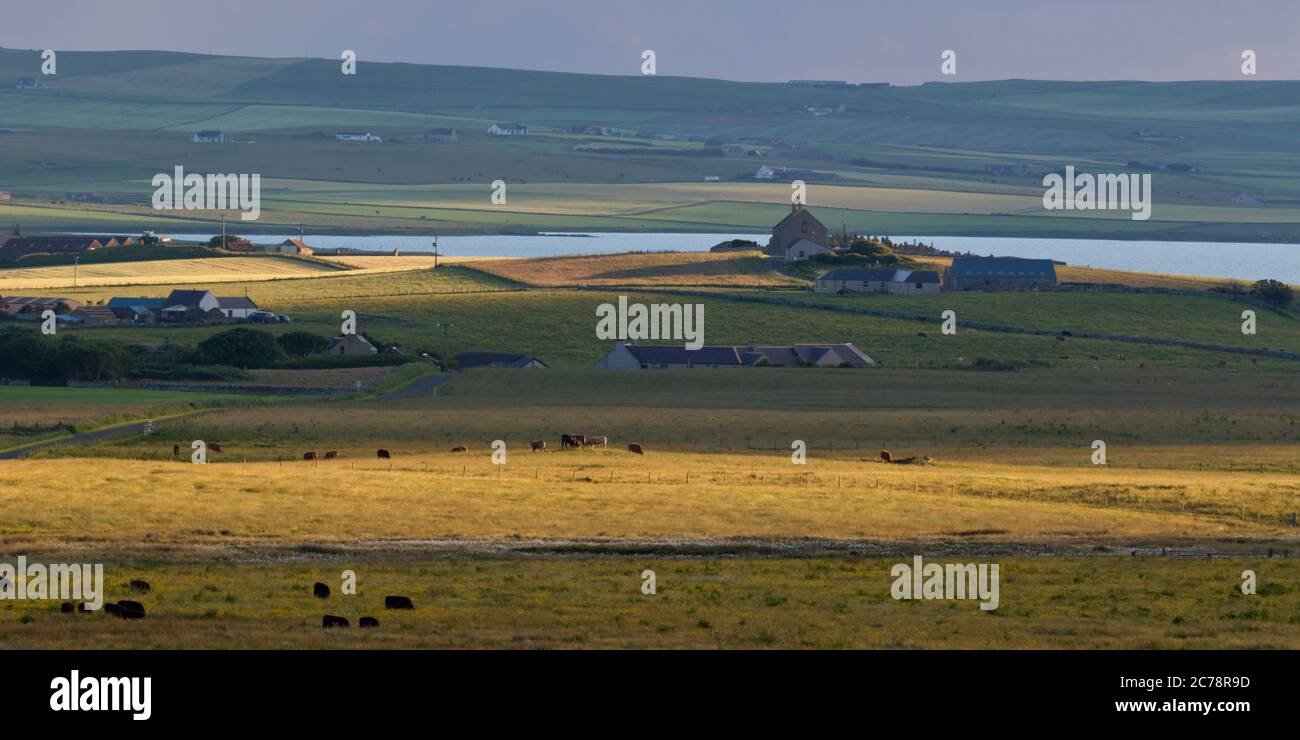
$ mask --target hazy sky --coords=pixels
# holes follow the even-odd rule
[[[343,49],[356,49],[362,64],[367,60],[520,68],[611,74],[639,74],[642,49],[656,50],[659,74],[761,81],[807,78],[911,84],[940,78],[952,81],[1016,78],[1090,80],[1101,79],[1241,79],[1241,51],[1257,52],[1259,79],[1300,79],[1300,4],[1292,0],[946,0],[552,0],[209,0],[47,0],[13,1],[0,13],[0,47],[66,50],[159,49],[225,54],[338,58]],[[947,48],[957,52],[957,76],[940,76],[940,54]]]

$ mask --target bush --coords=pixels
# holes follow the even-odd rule
[[[1294,297],[1292,288],[1288,285],[1279,281],[1268,279],[1255,282],[1250,289],[1250,294],[1255,297],[1277,308],[1286,308],[1290,306]]]
[[[240,327],[217,333],[200,342],[197,349],[202,364],[223,365],[247,368],[263,368],[271,366],[285,357],[285,353],[277,342],[275,336],[269,332]]]
[[[362,367],[392,366],[421,361],[419,356],[387,354],[372,354],[370,355],[337,355],[319,356],[286,360],[277,363],[274,367],[280,369],[320,369]]]
[[[277,337],[277,342],[287,356],[297,358],[304,358],[308,356],[328,349],[331,339],[305,331],[291,331]]]
[[[141,366],[130,374],[131,378],[140,379],[167,380],[222,381],[235,381],[252,379],[252,374],[235,367],[219,365],[161,364]]]
[[[30,330],[13,328],[0,334],[0,377],[28,380],[36,384],[62,384],[68,380],[95,381],[115,380],[124,376],[133,368],[134,360],[130,352],[124,347],[115,343],[70,337],[46,336]]]

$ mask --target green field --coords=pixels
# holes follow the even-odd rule
[[[871,233],[902,233],[1275,241],[1300,240],[1300,151],[1292,134],[1300,120],[1300,82],[1200,82],[1186,83],[1005,81],[836,90],[673,77],[603,76],[458,67],[366,63],[366,75],[345,79],[332,60],[260,59],[147,52],[84,53],[60,51],[60,74],[38,91],[0,90],[0,128],[6,128],[0,163],[16,200],[0,205],[0,222],[19,220],[34,229],[108,228],[117,224],[180,230],[215,221],[218,213],[157,213],[148,208],[149,178],[182,162],[190,171],[257,172],[270,183],[257,230],[280,231],[306,221],[322,232],[486,233],[547,230],[720,231],[766,228],[789,199],[783,184],[758,184],[751,178],[759,163],[796,169],[810,184],[809,203],[826,209],[827,220]],[[1153,172],[1156,204],[1152,220],[1138,223],[1122,215],[1043,211],[1041,175],[1068,164],[1093,172]],[[0,75],[33,74],[40,62],[34,51],[0,50]],[[526,122],[535,134],[520,140],[490,137],[484,131],[493,120]],[[112,205],[71,208],[61,202],[69,191],[111,194]],[[333,142],[335,130],[365,128],[384,138],[382,145]],[[767,153],[764,158],[722,156],[719,143],[745,139]],[[571,123],[611,125],[622,135],[614,138],[563,133]],[[220,129],[238,144],[197,145],[187,137],[199,129]],[[419,137],[433,127],[456,127],[461,137],[454,143],[425,142]],[[507,206],[489,204],[489,184],[500,178],[512,187]],[[843,104],[845,112],[816,118],[802,110]],[[654,138],[697,136],[712,142]]]

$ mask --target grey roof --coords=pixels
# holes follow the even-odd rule
[[[539,358],[529,355],[513,353],[473,352],[465,352],[456,354],[455,359],[457,366],[463,369],[475,367],[492,366],[515,368],[523,367],[531,363],[536,362],[546,367],[551,367]]]
[[[905,282],[938,283],[939,279],[936,271],[927,271],[898,270],[886,268],[860,269],[849,268],[837,268],[818,276],[818,280],[879,282]]]
[[[167,306],[175,306],[179,305],[189,307],[197,307],[206,295],[210,295],[210,291],[202,290],[173,290],[165,300]]]
[[[232,296],[228,297],[217,297],[218,307],[222,309],[256,309],[257,305],[249,298],[245,296]]]
[[[1029,259],[1010,257],[958,257],[953,260],[951,270],[959,277],[1009,277],[1056,278],[1055,264],[1052,260],[1042,259]]]
[[[131,297],[112,297],[106,305],[108,309],[121,308],[142,308],[150,310],[157,310],[168,306],[167,299],[161,298]]]

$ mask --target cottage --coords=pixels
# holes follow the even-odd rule
[[[84,306],[73,312],[73,316],[80,318],[88,325],[111,325],[119,323],[120,320],[114,312],[105,306]]]
[[[45,236],[15,236],[0,244],[0,262],[16,262],[23,257],[36,254],[67,255],[81,254],[98,249],[105,245],[93,237],[62,235],[49,235]]]
[[[240,319],[248,319],[258,308],[254,301],[246,296],[228,296],[226,297],[217,297],[217,309],[224,318]]]
[[[369,132],[339,132],[335,135],[337,141],[349,141],[375,143],[382,143],[382,139]]]
[[[466,352],[455,355],[455,360],[457,367],[462,370],[476,367],[494,367],[516,369],[545,369],[550,368],[549,364],[538,358],[528,355],[512,353]]]
[[[378,350],[364,337],[358,334],[346,334],[333,337],[329,347],[323,354],[330,355],[358,355],[377,354]]]
[[[164,321],[183,321],[194,318],[206,318],[208,314],[218,308],[217,298],[209,290],[173,290],[165,300],[165,306],[158,312]]]
[[[820,252],[814,247],[828,247],[828,229],[801,204],[794,204],[790,213],[772,228],[772,234],[765,252],[770,255],[780,257],[789,261],[803,259]],[[789,250],[801,241],[808,241],[812,246],[802,245],[791,254]]]
[[[591,124],[573,124],[566,128],[566,133],[601,136],[609,136],[613,135],[613,130],[609,127]]]
[[[525,136],[529,135],[529,128],[523,124],[511,123],[494,123],[487,128],[487,134],[498,136]]]
[[[853,292],[858,293],[923,294],[941,292],[941,283],[936,271],[918,271],[887,268],[865,269],[838,268],[827,272],[815,279],[815,291],[821,293]]]
[[[807,259],[817,254],[824,254],[832,251],[829,247],[823,244],[818,244],[806,239],[800,239],[785,250],[783,258],[785,262],[793,262]]]
[[[597,364],[602,369],[626,369],[777,366],[870,367],[875,365],[874,361],[851,343],[766,346],[754,344],[735,346],[705,346],[693,351],[680,346],[640,345],[621,341]]]
[[[198,131],[193,134],[191,139],[193,143],[225,143],[225,138],[223,132],[214,130],[208,130],[206,131]]]
[[[993,289],[1034,289],[1056,286],[1058,282],[1054,262],[1050,260],[1007,257],[956,257],[945,273],[944,281],[946,290]]]
[[[15,88],[19,90],[31,90],[42,89],[43,85],[39,78],[33,77],[21,77],[16,80]]]

